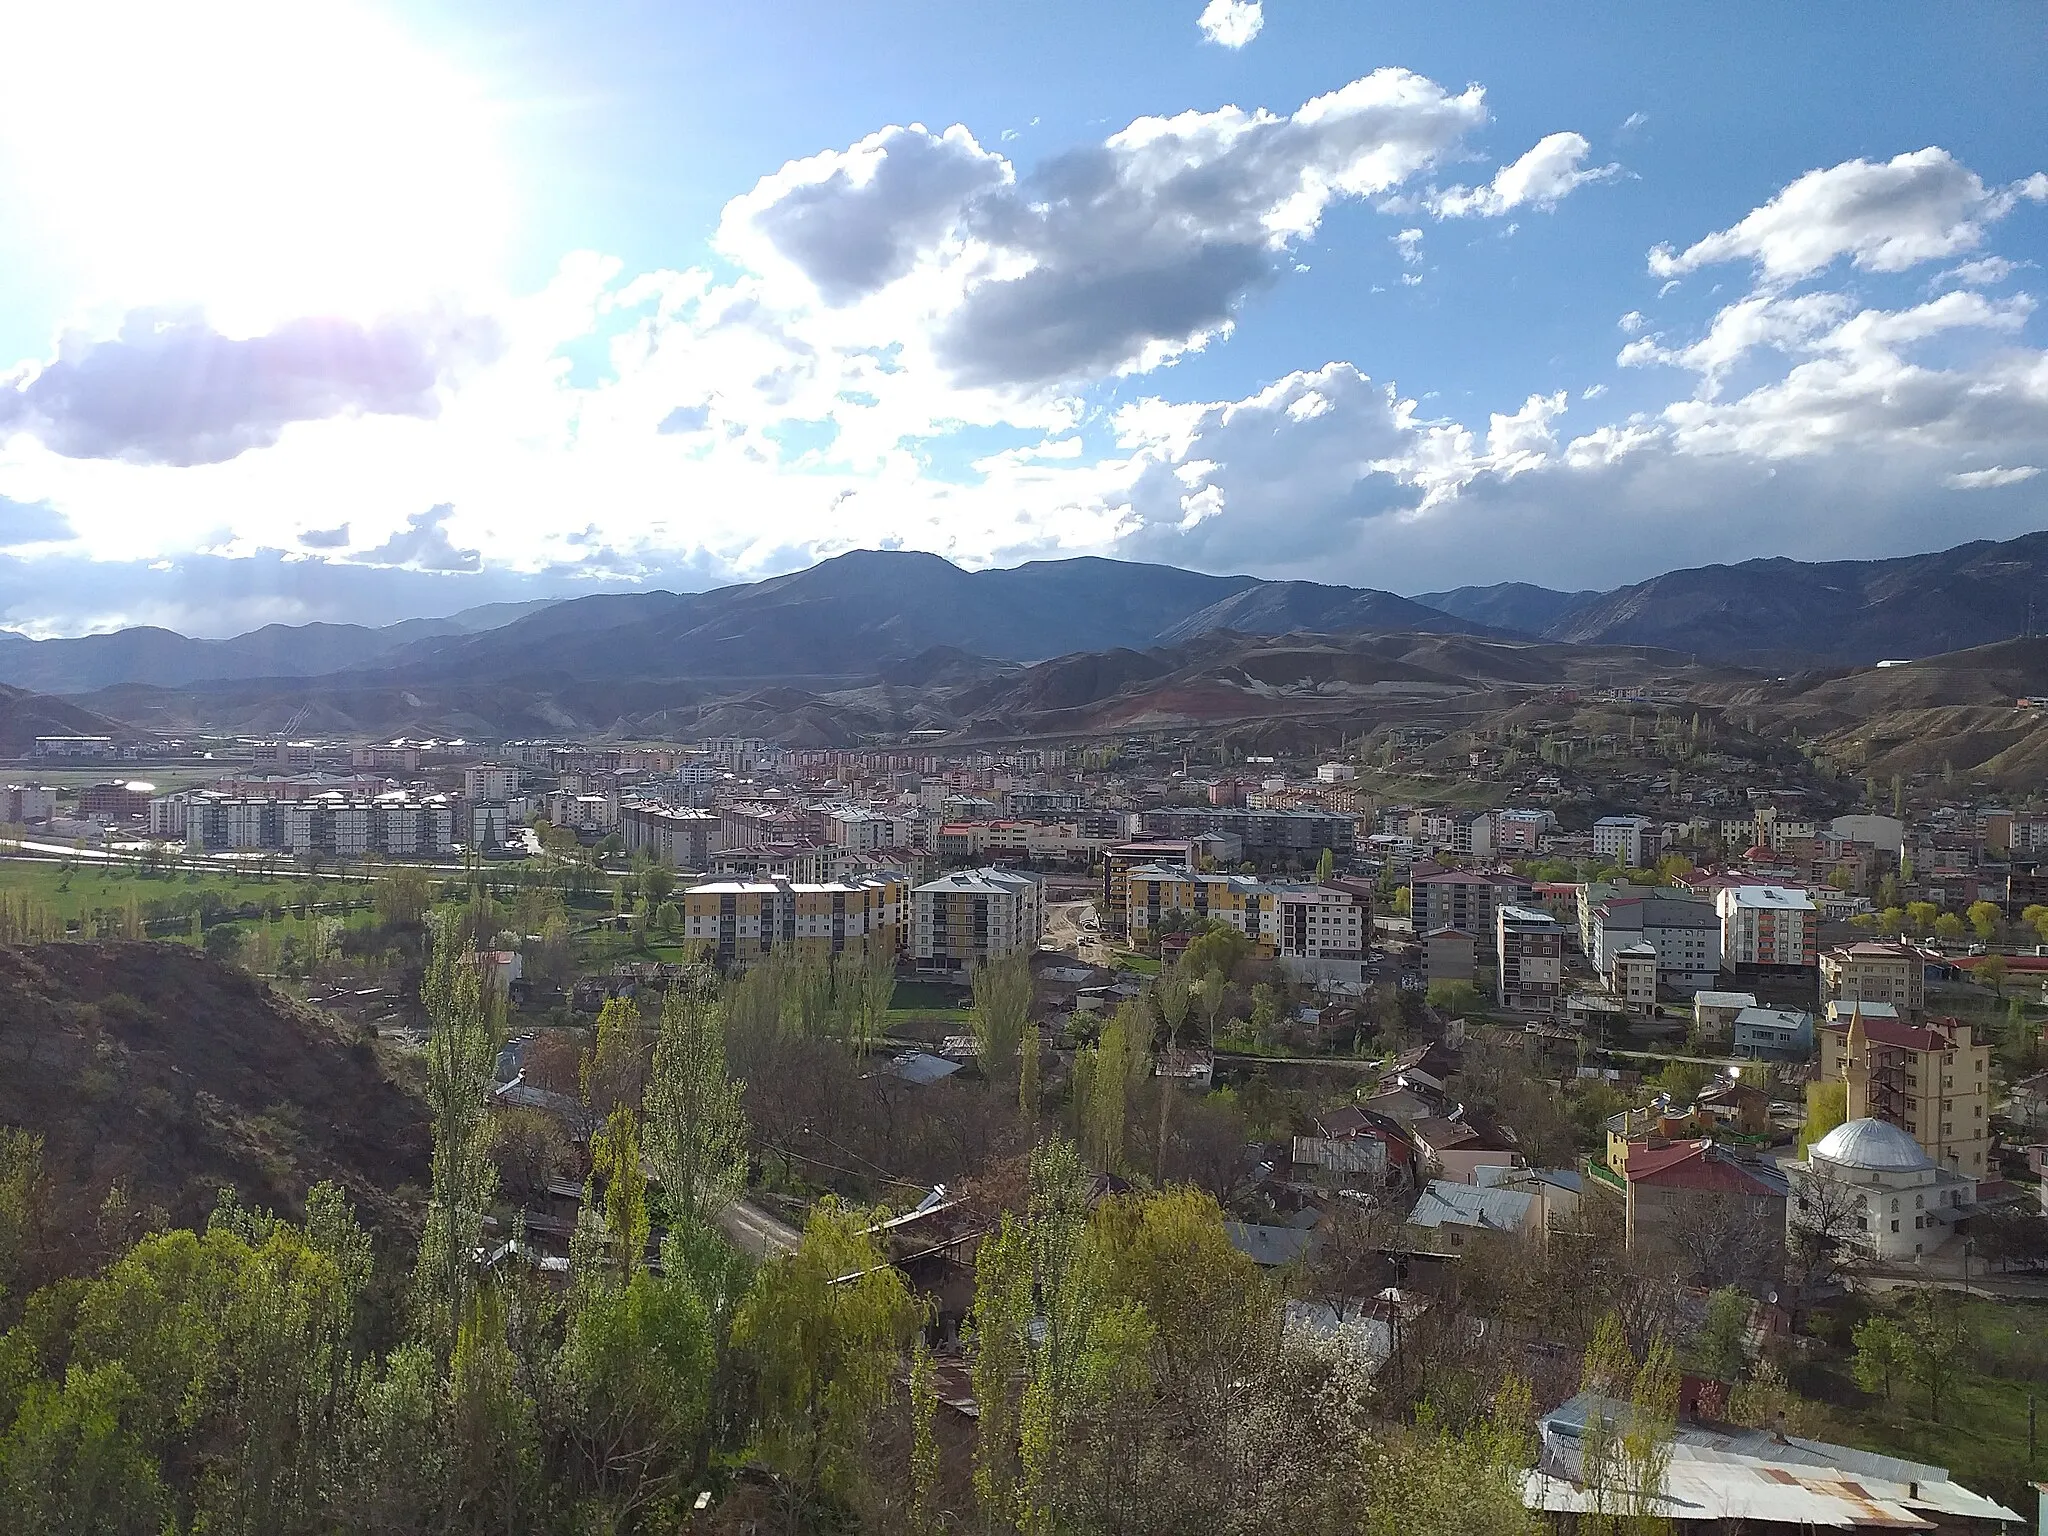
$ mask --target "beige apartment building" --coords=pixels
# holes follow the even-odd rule
[[[1829,1025],[1820,1032],[1822,1080],[1847,1083],[1847,1120],[1874,1118],[1893,1124],[1913,1136],[1938,1167],[1979,1179],[1987,1176],[1990,1143],[1989,1046],[1975,1041],[1970,1026],[1951,1019],[1918,1026],[1886,1018],[1867,1018],[1853,1009],[1846,1024]]]
[[[1826,1001],[1889,1003],[1903,1017],[1916,1017],[1925,1007],[1925,966],[1919,955],[1902,943],[1863,941],[1825,951],[1819,960]]]
[[[1042,887],[1036,879],[1012,871],[986,868],[953,872],[915,887],[911,894],[910,955],[918,970],[948,972],[965,981],[985,962],[1019,952],[1035,951],[1044,928]]]

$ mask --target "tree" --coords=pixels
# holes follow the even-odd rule
[[[1703,1375],[1731,1385],[1740,1381],[1747,1361],[1746,1341],[1751,1299],[1739,1287],[1729,1286],[1714,1291],[1709,1296],[1702,1326],[1694,1342],[1694,1351]]]
[[[1858,1384],[1867,1391],[1878,1392],[1889,1403],[1895,1383],[1907,1374],[1911,1359],[1911,1343],[1905,1331],[1892,1317],[1879,1313],[1869,1316],[1857,1325],[1851,1336],[1855,1351],[1853,1369]]]
[[[1907,922],[1914,933],[1924,935],[1933,931],[1941,910],[1935,903],[1922,900],[1907,903],[1904,910]]]
[[[583,1289],[569,1329],[562,1362],[573,1403],[572,1426],[582,1485],[590,1488],[619,1528],[633,1526],[640,1512],[678,1494],[689,1476],[708,1407],[708,1395],[715,1364],[715,1345],[705,1308],[686,1276],[658,1275],[639,1269],[624,1284],[600,1283]]]
[[[622,1103],[616,1106],[590,1140],[591,1172],[578,1218],[586,1223],[601,1210],[604,1225],[598,1254],[611,1273],[628,1280],[642,1268],[651,1227],[642,1165],[638,1119],[632,1108]],[[602,1202],[597,1197],[597,1182],[605,1180]]]
[[[650,860],[642,865],[639,874],[640,893],[650,909],[655,909],[667,900],[675,885],[675,871],[666,863]]]
[[[1020,1394],[1030,1360],[1033,1280],[1031,1247],[1025,1227],[1006,1213],[996,1231],[984,1239],[977,1253],[974,1307],[965,1332],[975,1398],[979,1407],[972,1479],[976,1500],[986,1525],[993,1530],[1016,1526],[1020,1497],[1019,1428]]]
[[[2048,906],[2037,904],[2030,904],[2022,910],[2021,923],[2032,930],[2041,944],[2048,944]]]
[[[1318,884],[1327,885],[1334,875],[1335,869],[1335,856],[1332,849],[1325,848],[1320,855],[1315,872],[1315,879]]]
[[[643,1102],[647,1064],[644,1032],[637,1004],[630,997],[616,996],[605,999],[596,1022],[594,1045],[581,1064],[580,1083],[583,1099],[594,1115],[603,1118],[621,1104],[637,1110]]]
[[[1981,942],[1988,945],[1996,939],[2003,927],[2004,915],[2002,908],[1996,904],[1988,901],[1976,901],[1967,908],[1967,920]]]
[[[972,1025],[982,1071],[992,1080],[1005,1082],[1016,1066],[1018,1051],[1031,1008],[1033,987],[1028,954],[1020,951],[981,963],[972,977]]]
[[[742,1102],[743,1085],[728,1076],[721,1015],[717,1004],[697,993],[671,987],[664,999],[646,1098],[646,1153],[674,1223],[708,1223],[736,1199],[745,1185],[748,1129]]]
[[[1996,995],[2002,996],[2004,986],[2009,977],[2010,967],[2006,957],[2001,954],[1993,953],[1982,956],[1972,973],[1973,979],[1982,985],[1989,986]]]
[[[1041,1107],[1041,1061],[1042,1039],[1040,1030],[1034,1026],[1027,1029],[1020,1050],[1019,1095],[1019,1109],[1028,1127],[1037,1123]]]
[[[458,1530],[509,1531],[523,1529],[532,1506],[539,1467],[539,1430],[536,1403],[519,1382],[519,1362],[507,1341],[505,1304],[495,1293],[486,1290],[475,1297],[460,1328],[451,1357],[444,1417],[448,1446],[445,1474],[450,1527]]]
[[[1074,1095],[1082,1155],[1093,1167],[1107,1172],[1125,1167],[1126,1125],[1130,1096],[1145,1069],[1144,1041],[1150,1034],[1148,1023],[1135,1005],[1126,1002],[1103,1027],[1097,1044],[1077,1052],[1074,1074]]]
[[[422,994],[434,1032],[424,1052],[426,1097],[434,1136],[430,1201],[415,1268],[415,1301],[427,1332],[441,1350],[452,1350],[468,1316],[473,1284],[472,1255],[482,1247],[483,1223],[495,1190],[496,1172],[489,1155],[493,1132],[485,1103],[500,1046],[495,994],[486,992],[478,964],[460,951],[456,919],[445,914],[432,920],[432,955]]]
[[[1173,1075],[1178,1065],[1178,1038],[1187,1016],[1191,1000],[1187,974],[1181,966],[1173,965],[1163,970],[1152,987],[1152,996],[1164,1026],[1165,1061],[1168,1073]],[[1164,1182],[1171,1108],[1175,1097],[1171,1089],[1179,1079],[1174,1077],[1161,1079],[1159,1098],[1159,1115],[1155,1174]]]
[[[1844,1080],[1814,1082],[1805,1088],[1806,1114],[1800,1138],[1802,1154],[1847,1120],[1847,1086]]]
[[[1962,918],[1953,913],[1943,912],[1934,920],[1934,931],[1937,937],[1945,942],[1952,943],[1960,940],[1965,930],[1965,926]]]
[[[0,1492],[12,1528],[58,1536],[151,1536],[166,1527],[170,1500],[155,1463],[137,1433],[139,1387],[121,1364],[70,1367],[61,1384],[29,1383],[11,1427],[0,1435]]]
[[[735,1320],[732,1340],[751,1363],[758,1380],[759,1455],[786,1476],[806,1505],[828,1496],[845,1501],[857,1492],[864,1476],[860,1452],[873,1418],[891,1398],[894,1369],[916,1323],[916,1309],[899,1275],[886,1262],[872,1234],[887,1213],[848,1209],[829,1197],[812,1210],[799,1249],[762,1267]]]
[[[1460,980],[1438,980],[1430,983],[1426,995],[1429,1005],[1438,1010],[1463,1017],[1479,1011],[1484,1006],[1480,995],[1472,983]]]
[[[1968,1352],[1974,1341],[1970,1327],[1951,1298],[1929,1290],[1915,1296],[1904,1318],[1908,1342],[1907,1373],[1927,1392],[1929,1416],[1939,1424],[1943,1406],[1956,1382],[1968,1368]]]

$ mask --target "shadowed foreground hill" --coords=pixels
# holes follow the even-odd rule
[[[44,1137],[44,1168],[55,1186],[57,1241],[87,1247],[102,1200],[118,1180],[136,1207],[160,1206],[175,1224],[203,1226],[220,1187],[233,1187],[246,1203],[298,1216],[308,1187],[324,1178],[344,1186],[366,1225],[390,1231],[409,1222],[400,1189],[427,1184],[431,1142],[423,1104],[384,1072],[374,1048],[358,1043],[320,1015],[248,975],[181,946],[141,943],[55,944],[0,948],[0,1126],[21,1127]]]

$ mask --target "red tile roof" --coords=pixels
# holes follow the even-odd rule
[[[1880,1016],[1865,1016],[1861,1021],[1867,1039],[1874,1044],[1916,1051],[1931,1051],[1952,1049],[1955,1043],[1953,1034],[1938,1028],[1909,1025],[1897,1019]],[[1825,1024],[1824,1029],[1836,1034],[1846,1036],[1851,1020]]]
[[[1648,1184],[1655,1187],[1751,1195],[1773,1195],[1782,1193],[1766,1180],[1732,1160],[1709,1139],[1676,1143],[1661,1148],[1631,1147],[1625,1173],[1630,1184]]]

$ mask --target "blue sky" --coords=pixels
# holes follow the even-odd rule
[[[87,0],[61,14],[0,2],[0,618],[40,634],[148,621],[214,634],[274,619],[396,617],[541,592],[753,578],[863,544],[932,548],[970,565],[1089,552],[1411,591],[1508,579],[1606,587],[1675,566],[1767,554],[1845,558],[1909,552],[2048,526],[2048,367],[2032,296],[2048,256],[2048,156],[2031,103],[2048,73],[2048,20],[2037,5],[1871,6],[1413,10],[1289,0],[1099,5],[195,5],[176,18]]]

